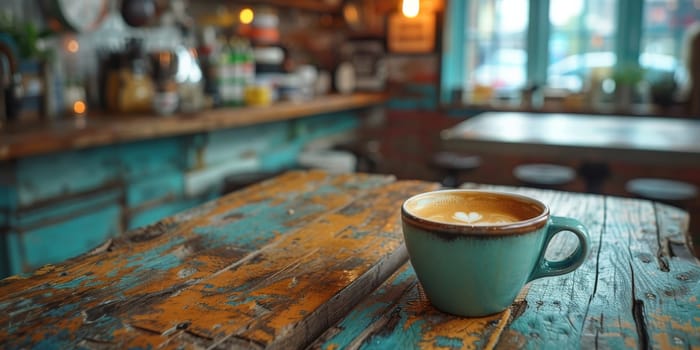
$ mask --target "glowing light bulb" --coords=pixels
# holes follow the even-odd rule
[[[78,41],[74,39],[71,39],[67,41],[66,46],[67,51],[71,53],[76,53],[79,51],[80,47],[80,46]]]
[[[83,115],[86,111],[86,105],[84,101],[78,100],[73,103],[73,111],[75,114],[76,115]]]
[[[405,17],[409,18],[413,18],[417,16],[419,13],[420,7],[419,0],[402,0],[402,13]]]
[[[251,24],[254,18],[254,12],[252,9],[248,8],[244,8],[240,11],[239,15],[239,19],[242,24]]]

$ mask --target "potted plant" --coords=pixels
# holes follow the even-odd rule
[[[634,93],[638,85],[644,78],[644,70],[636,63],[631,63],[629,64],[622,64],[615,67],[613,71],[613,80],[615,83],[615,98],[619,107],[622,109],[626,109],[630,107],[632,103]]]

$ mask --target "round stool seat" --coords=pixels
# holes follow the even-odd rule
[[[431,162],[432,166],[438,168],[442,174],[443,177],[441,181],[442,185],[449,188],[457,187],[460,182],[460,175],[465,172],[471,171],[478,168],[481,164],[481,159],[479,156],[462,154],[448,151],[438,151],[432,155]]]
[[[479,167],[481,163],[481,160],[479,156],[471,155],[467,155],[451,152],[441,151],[435,153],[432,158],[433,164],[437,167],[446,170],[450,170],[463,171],[475,169]]]
[[[513,171],[514,176],[521,181],[530,184],[546,186],[553,186],[566,184],[574,180],[576,173],[574,169],[564,166],[552,164],[543,164],[538,163],[534,164],[527,164],[516,166]]]
[[[697,187],[689,183],[680,181],[656,178],[637,178],[627,182],[625,187],[627,191],[633,194],[644,198],[663,201],[681,201],[691,199],[697,196]]]

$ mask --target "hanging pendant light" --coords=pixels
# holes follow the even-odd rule
[[[420,6],[419,0],[402,0],[402,5],[401,7],[402,13],[405,17],[409,18],[413,18],[417,16],[419,14]]]

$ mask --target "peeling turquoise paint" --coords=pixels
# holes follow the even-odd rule
[[[51,286],[54,289],[74,289],[79,288],[81,284],[86,283],[87,283],[94,280],[94,276],[89,276],[83,275],[85,276],[80,276],[76,277],[70,281],[62,283],[57,283]]]
[[[303,196],[291,203],[287,202],[276,206],[269,200],[257,203],[252,203],[241,207],[234,211],[226,214],[227,216],[241,217],[230,223],[195,228],[194,232],[206,238],[212,245],[233,244],[240,248],[252,250],[271,240],[280,232],[284,232],[289,222],[325,209],[321,204],[305,203]],[[266,215],[255,215],[263,211]],[[290,208],[294,211],[291,215]]]
[[[181,172],[170,172],[168,173],[162,173],[157,176],[151,176],[140,179],[126,185],[126,205],[131,208],[135,208],[142,205],[155,201],[163,200],[169,198],[181,198],[184,191],[184,174]]]
[[[260,163],[261,169],[265,172],[274,172],[286,169],[297,167],[297,159],[302,149],[301,145],[294,143],[287,143],[278,146],[261,155],[260,156]]]
[[[106,184],[118,181],[119,177],[119,168],[114,156],[114,151],[104,147],[36,156],[18,159],[13,168],[18,180],[17,186],[18,202],[18,207],[27,207],[39,202],[59,197],[66,194],[81,193],[100,188]]]
[[[81,307],[81,305],[79,304],[66,304],[68,305],[64,305],[57,308],[51,309],[46,311],[45,316],[57,318],[61,318]]]
[[[410,264],[409,263],[408,267],[398,274],[392,281],[391,285],[395,286],[403,283],[410,279],[415,279],[415,272]],[[384,293],[386,292],[386,288],[381,288],[378,292]]]
[[[13,305],[16,303],[8,302],[2,302],[4,303],[0,303],[0,311],[1,311],[5,310],[8,306]]]
[[[44,334],[44,338],[38,343],[34,343],[28,335],[26,338],[26,343],[24,346],[20,345],[20,348],[25,348],[26,346],[31,344],[31,348],[39,350],[67,349],[73,347],[72,336],[68,330],[64,329],[57,333],[50,333]]]
[[[21,273],[20,267],[37,268],[46,264],[58,262],[84,253],[100,245],[108,239],[117,235],[121,230],[121,211],[117,200],[109,202],[102,202],[103,207],[94,207],[89,210],[75,212],[76,217],[54,218],[57,220],[28,229],[17,227],[6,235],[10,263],[12,268],[10,273]]]
[[[118,203],[121,198],[121,190],[109,189],[97,193],[87,198],[79,198],[64,201],[58,205],[46,207],[39,210],[25,211],[17,212],[16,219],[10,222],[13,226],[20,226],[20,227],[41,225],[45,221],[55,220],[76,215],[76,213],[84,213],[96,210],[95,209]]]
[[[173,255],[174,254],[164,254],[185,242],[185,238],[181,237],[176,237],[155,248],[132,255],[127,258],[127,262],[125,266],[128,268],[133,267],[137,267],[139,270],[144,269],[156,268],[159,266],[164,266],[169,265],[168,262]],[[178,266],[177,264],[166,268],[168,269]]]
[[[180,245],[184,242],[184,238],[180,237],[163,244],[155,249],[132,255],[127,260],[126,269],[135,268],[131,272],[124,274],[118,271],[109,272],[112,274],[120,274],[123,276],[119,282],[119,290],[126,290],[138,287],[145,275],[167,271],[183,264],[183,260],[171,252],[175,247]]]
[[[0,304],[0,310],[4,310],[4,309],[9,307],[13,305],[14,309],[11,313],[15,314],[19,313],[36,308],[37,308],[37,305],[34,305],[33,301],[28,299],[26,299],[16,303],[6,303]]]
[[[346,348],[373,323],[378,321],[385,314],[385,310],[390,307],[394,301],[382,301],[381,296],[385,294],[391,289],[404,283],[410,279],[415,279],[415,274],[412,267],[409,265],[390,280],[390,284],[384,285],[373,292],[366,300],[373,300],[372,304],[354,308],[337,326],[340,331],[320,346],[325,349],[336,348]],[[380,348],[384,345],[383,340],[374,339],[377,343],[376,345]],[[392,348],[387,345],[387,349]],[[403,322],[405,325],[405,317]]]
[[[381,311],[385,309],[389,304],[387,303],[377,303],[366,308],[362,308],[361,310],[356,309],[347,316],[336,328],[343,330],[322,345],[322,349],[328,349],[335,348],[339,349],[348,348],[354,340],[372,324],[377,320],[377,316],[381,315]]]
[[[7,219],[8,217],[6,213],[4,213],[16,209],[17,203],[17,193],[16,188],[12,187],[7,184],[0,184],[0,220]],[[8,166],[9,170],[9,164],[0,161],[0,166]]]
[[[57,333],[52,329],[43,328],[43,339],[39,342],[35,344],[29,335],[21,341],[16,342],[17,348],[20,349],[30,348],[35,349],[71,349],[80,348],[77,344],[80,340],[88,338],[91,339],[98,339],[107,342],[114,339],[112,335],[115,330],[122,327],[122,322],[113,317],[105,315],[92,322],[90,331],[80,328],[74,334],[65,329]]]
[[[400,349],[420,349],[420,340],[422,340],[422,333],[423,325],[427,322],[424,320],[414,322],[409,326],[407,326],[407,315],[405,312],[401,312],[401,317],[396,327],[401,330],[393,330],[387,334],[378,334],[373,336],[359,348],[365,350]]]
[[[175,137],[141,141],[117,145],[111,147],[114,153],[122,178],[129,182],[134,181],[140,181],[147,178],[154,177],[158,178],[162,175],[184,170],[187,161],[182,156],[186,142],[186,137]]]
[[[325,195],[332,194],[340,193],[344,191],[344,189],[340,189],[334,186],[329,184],[330,185],[324,185],[315,190],[314,193],[315,196],[321,196]]]
[[[523,345],[527,349],[560,349],[580,346],[580,335],[578,334],[581,330],[570,327],[575,324],[580,325],[583,320],[571,320],[574,322],[562,322],[562,318],[573,316],[564,314],[549,312],[543,310],[542,312],[536,311],[528,311],[513,321],[509,326],[510,329],[526,336],[527,342]],[[527,308],[535,308],[544,302],[527,296]],[[541,289],[533,285],[540,282],[535,280],[531,289]],[[618,347],[612,348],[625,348],[624,343],[620,343]],[[552,305],[547,305],[545,309],[550,310]]]
[[[463,340],[459,338],[440,336],[438,336],[435,340],[434,345],[437,347],[456,349],[458,349],[462,348],[463,344]]]

